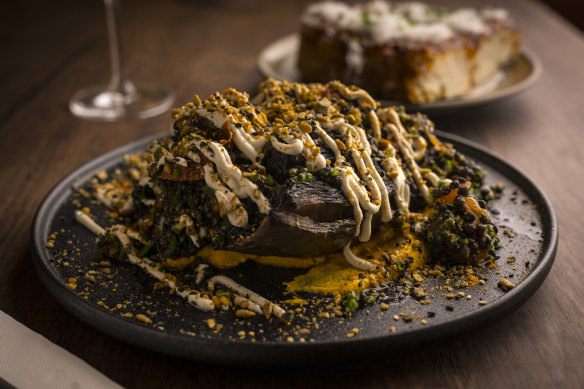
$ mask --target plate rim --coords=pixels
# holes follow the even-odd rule
[[[68,193],[98,170],[118,164],[125,153],[137,151],[155,139],[169,135],[167,131],[142,138],[108,152],[83,164],[61,179],[48,193],[35,213],[30,234],[34,266],[43,283],[59,304],[76,317],[98,331],[129,344],[165,354],[188,359],[225,365],[254,366],[307,366],[316,363],[327,364],[347,359],[346,352],[349,347],[353,356],[375,355],[389,348],[397,350],[416,344],[431,344],[453,337],[452,327],[457,328],[458,333],[469,331],[492,319],[516,310],[528,300],[542,284],[552,267],[557,250],[559,233],[556,215],[550,200],[537,184],[522,171],[489,149],[474,142],[453,134],[435,131],[442,140],[453,143],[456,149],[464,148],[471,149],[487,159],[490,165],[500,165],[507,169],[503,175],[508,178],[517,175],[522,181],[519,187],[527,193],[533,202],[539,205],[538,213],[542,218],[542,232],[546,232],[541,253],[532,269],[517,287],[482,307],[456,316],[450,320],[416,328],[400,333],[388,333],[365,337],[344,338],[306,343],[275,341],[248,342],[236,339],[193,337],[177,333],[169,333],[119,317],[81,298],[59,281],[49,266],[51,256],[44,244],[54,216],[62,204],[63,192]],[[232,348],[232,352],[221,352],[225,347]],[[529,191],[525,189],[525,185],[530,186]],[[481,157],[478,162],[485,161]]]
[[[519,53],[529,64],[531,68],[530,74],[524,79],[507,87],[495,90],[468,98],[456,98],[418,104],[401,101],[396,101],[384,99],[376,99],[386,106],[391,105],[403,105],[407,110],[440,111],[455,109],[486,104],[502,100],[506,98],[514,96],[530,88],[540,77],[543,72],[543,66],[541,61],[534,51],[525,46],[522,46]],[[271,77],[277,79],[290,81],[286,76],[273,70],[270,59],[274,52],[281,51],[288,46],[294,50],[298,50],[298,46],[300,38],[299,33],[292,33],[273,41],[262,49],[257,58],[257,68],[261,75],[265,77]]]

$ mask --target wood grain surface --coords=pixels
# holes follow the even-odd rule
[[[125,387],[209,387],[213,388],[360,387],[470,388],[494,387],[569,388],[584,387],[584,284],[583,280],[584,218],[581,214],[584,189],[584,41],[581,33],[540,3],[529,1],[489,1],[509,8],[522,31],[524,43],[540,57],[544,70],[539,82],[519,96],[486,106],[433,115],[438,128],[478,141],[518,166],[541,186],[553,203],[559,220],[560,240],[555,263],[546,281],[530,300],[514,313],[469,335],[432,348],[411,350],[407,355],[394,355],[388,350],[387,359],[365,366],[339,366],[331,369],[283,370],[247,369],[208,365],[146,352],[106,336],[72,317],[50,296],[32,268],[30,233],[33,214],[47,192],[70,171],[100,154],[131,141],[169,127],[169,113],[148,120],[108,123],[79,120],[69,113],[67,104],[74,92],[83,87],[108,81],[109,67],[103,5],[100,1],[54,1],[0,1],[0,148],[0,213],[0,309],[84,360]],[[253,92],[262,78],[256,69],[256,56],[269,42],[296,31],[306,1],[143,1],[123,1],[123,34],[125,55],[132,79],[165,83],[177,93],[176,106],[189,101],[195,93],[203,96],[228,87]],[[470,4],[450,1],[450,5]]]

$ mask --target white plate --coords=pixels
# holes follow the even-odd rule
[[[407,108],[429,111],[459,108],[488,103],[512,96],[524,90],[533,84],[541,74],[542,66],[536,55],[530,50],[523,48],[517,59],[503,68],[486,83],[480,86],[463,96],[451,99],[419,104],[413,104],[401,101],[380,100],[385,105],[403,105]],[[296,33],[282,38],[267,46],[260,54],[258,58],[258,66],[260,71],[264,76],[294,82],[302,81],[297,65],[299,42],[299,37]]]

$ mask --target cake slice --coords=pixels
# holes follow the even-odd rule
[[[323,2],[314,4],[308,8],[302,18],[300,48],[298,66],[304,80],[323,82],[333,79],[339,79],[346,83],[355,83],[379,98],[419,103],[454,98],[465,94],[490,80],[502,66],[517,56],[520,48],[519,34],[507,12],[502,9],[477,10],[466,8],[451,10],[429,6],[421,3],[390,4],[381,0],[365,4],[349,5],[338,2]]]

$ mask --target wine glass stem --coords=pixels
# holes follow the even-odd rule
[[[129,82],[127,75],[127,71],[123,60],[121,40],[119,28],[120,24],[120,7],[119,0],[104,0],[105,4],[109,46],[110,51],[111,73],[111,79],[107,90],[121,92],[128,92],[127,89]]]

